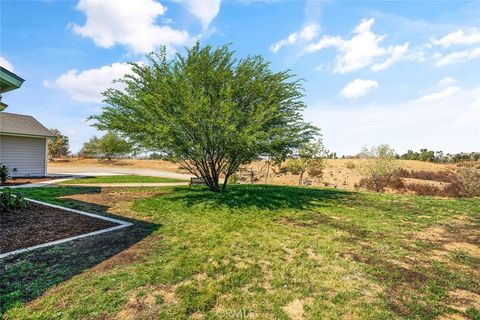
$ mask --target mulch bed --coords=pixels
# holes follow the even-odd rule
[[[14,212],[2,213],[0,217],[0,253],[4,253],[40,244],[75,236],[119,225],[112,222],[83,215],[35,203],[29,202],[28,208]]]
[[[36,183],[57,179],[65,178],[68,176],[56,176],[54,177],[20,177],[7,180],[4,184],[0,185],[3,186],[14,186],[28,184],[32,183]]]

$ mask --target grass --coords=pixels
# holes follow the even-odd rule
[[[55,248],[56,252],[40,252],[36,258],[25,256],[4,262],[2,282],[2,304],[7,319],[52,319],[135,318],[181,319],[203,317],[207,319],[230,318],[286,319],[302,316],[306,319],[337,319],[342,317],[360,319],[433,319],[441,315],[456,314],[479,320],[480,276],[478,250],[480,231],[480,199],[445,199],[426,197],[349,192],[336,190],[252,185],[234,186],[226,194],[214,194],[201,187],[191,189],[184,187],[120,189],[114,190],[74,187],[53,187],[21,190],[28,197],[78,208],[113,212],[136,220],[136,225],[146,222],[145,232],[121,252],[102,262],[85,248],[76,254],[95,262],[74,276],[68,269],[71,264],[58,264],[54,269],[45,255],[65,258],[67,249]],[[50,274],[60,268],[69,276],[58,274],[52,280]],[[40,281],[31,271],[41,272]],[[36,298],[30,305],[22,302]],[[69,256],[76,257],[74,252],[68,251]],[[107,241],[116,239],[113,233]]]
[[[188,180],[181,179],[161,177],[144,176],[132,175],[113,175],[111,176],[99,176],[82,178],[70,180],[61,183],[64,184],[70,184],[99,183],[97,184],[104,183],[166,183],[185,182]]]

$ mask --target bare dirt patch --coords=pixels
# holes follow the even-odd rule
[[[477,244],[477,245],[465,242],[452,242],[444,245],[444,248],[448,251],[453,252],[458,251],[462,251],[467,253],[475,257],[480,258],[480,245]]]
[[[480,295],[469,291],[457,289],[453,291],[448,292],[449,306],[457,310],[464,312],[469,308],[473,308],[480,309]]]
[[[282,309],[288,316],[291,320],[300,320],[304,319],[304,305],[312,302],[312,299],[306,299],[302,300],[298,299],[295,299],[282,308]]]
[[[108,207],[108,213],[121,213],[123,216],[127,213],[132,213],[129,206],[136,200],[152,196],[164,194],[164,192],[143,190],[139,189],[135,192],[124,188],[101,188],[99,192],[78,194],[61,197],[64,199],[70,199],[86,203]]]
[[[165,287],[156,288],[152,286],[148,286],[136,289],[129,294],[128,300],[121,311],[116,314],[116,319],[123,320],[150,319],[157,319],[157,315],[163,304],[172,304],[176,303],[174,292],[171,288]]]
[[[75,236],[118,225],[117,224],[107,221],[72,212],[35,203],[29,202],[28,208],[23,210],[2,214],[0,221],[0,253],[8,252],[40,244]]]

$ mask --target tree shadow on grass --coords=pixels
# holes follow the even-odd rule
[[[305,210],[314,208],[338,205],[338,200],[347,200],[355,197],[355,193],[343,190],[307,188],[267,185],[231,185],[226,193],[213,193],[206,188],[198,187],[194,187],[188,190],[183,187],[178,187],[173,195],[169,196],[169,200],[174,201],[180,201],[189,206],[204,204],[215,206],[221,206],[233,209],[246,209],[277,210],[290,209]]]
[[[63,282],[87,269],[91,268],[129,248],[158,229],[161,225],[126,218],[126,217],[107,214],[108,207],[101,205],[69,199],[58,199],[62,196],[90,193],[100,193],[100,188],[62,187],[35,189],[36,199],[47,202],[116,218],[133,223],[133,226],[97,235],[71,241],[62,244],[44,248],[0,259],[0,315],[17,305],[35,299],[53,285]],[[31,191],[24,190],[25,197],[29,197]]]

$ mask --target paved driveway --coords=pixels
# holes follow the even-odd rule
[[[152,169],[127,168],[115,167],[109,168],[105,167],[85,166],[79,166],[75,167],[71,167],[65,168],[48,167],[48,173],[52,175],[69,175],[92,176],[119,175],[134,175],[147,176],[160,177],[171,178],[184,179],[188,179],[193,176],[189,174],[184,174],[158,170]]]

